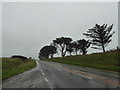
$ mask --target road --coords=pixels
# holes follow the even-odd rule
[[[63,64],[51,62],[40,61],[36,61],[37,65],[37,67],[33,69],[17,75],[8,79],[3,82],[3,88],[52,88],[50,89],[59,88],[117,88],[119,86],[118,83],[118,73],[115,73],[101,70],[88,68],[85,68],[77,66]]]

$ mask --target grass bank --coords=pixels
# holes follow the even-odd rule
[[[2,58],[2,80],[8,79],[10,77],[23,72],[27,70],[29,70],[35,67],[36,65],[35,61],[33,60],[29,60],[25,61],[25,62],[19,59],[13,58]]]
[[[114,50],[116,51],[111,51],[103,53],[98,53],[86,55],[82,55],[72,56],[63,57],[48,59],[45,61],[50,61],[59,63],[68,64],[80,66],[84,67],[88,67],[92,68],[101,69],[107,70],[120,72],[120,50]]]

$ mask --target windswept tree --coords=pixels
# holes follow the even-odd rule
[[[71,44],[72,39],[68,37],[59,37],[61,38],[56,38],[56,40],[53,40],[53,43],[56,48],[61,52],[61,56],[64,57],[66,54],[66,49],[69,44],[70,42]]]
[[[57,51],[56,47],[52,46],[44,46],[40,51],[39,55],[39,59],[48,59],[49,57],[53,58],[53,56]]]
[[[113,24],[107,27],[107,24],[100,25],[96,24],[95,27],[92,28],[87,31],[87,33],[83,33],[83,35],[87,36],[88,38],[92,38],[91,43],[93,45],[95,45],[91,48],[98,49],[102,49],[104,53],[105,51],[105,47],[113,40],[111,38],[115,32],[113,31],[112,33],[111,31],[113,27]],[[97,46],[99,47],[94,47]]]
[[[86,41],[85,39],[82,39],[77,41],[78,43],[79,50],[81,51],[83,55],[87,53],[87,49],[89,48],[90,44],[89,40]]]

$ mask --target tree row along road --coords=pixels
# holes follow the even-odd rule
[[[99,70],[95,69],[85,68],[77,66],[74,66],[63,64],[51,62],[40,61],[36,61],[37,63],[37,67],[29,71],[27,71],[21,74],[15,76],[3,82],[3,88],[52,88],[50,89],[59,88],[114,88],[118,87],[118,73],[115,73],[104,71]]]

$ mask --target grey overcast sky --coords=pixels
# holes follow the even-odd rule
[[[106,48],[107,50],[115,48],[118,46],[118,6],[117,2],[66,2],[15,2],[4,2],[2,8],[2,12],[3,18],[2,16],[3,21],[2,24],[2,50],[3,48],[2,56],[5,57],[10,57],[10,56],[15,54],[24,55],[28,57],[30,57],[37,58],[38,56],[39,51],[43,46],[48,45],[52,42],[53,39],[63,36],[70,37],[74,40],[83,39],[81,38],[89,39],[82,35],[84,31],[85,33],[88,29],[93,27],[96,23],[99,24],[103,24],[105,23],[109,25],[114,24],[113,30],[116,31],[116,32],[112,38],[112,41],[108,47]],[[102,52],[101,51],[90,48],[89,50],[88,48],[88,53],[98,52]]]

